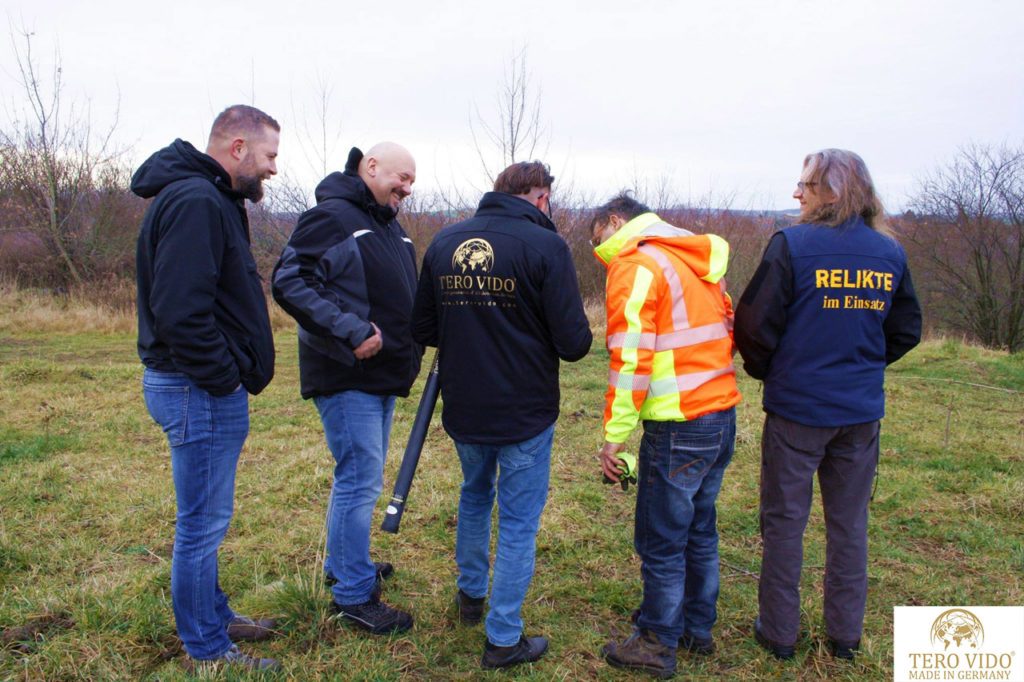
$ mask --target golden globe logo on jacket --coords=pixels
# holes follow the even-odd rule
[[[894,679],[898,681],[909,680],[1004,680],[1024,682],[1024,667],[1020,660],[1021,649],[1024,645],[1024,607],[973,607],[894,607]]]
[[[516,282],[515,277],[502,277],[493,275],[495,260],[494,249],[487,240],[480,238],[471,238],[458,245],[453,252],[451,263],[453,274],[442,274],[437,276],[442,297],[441,305],[471,305],[508,307],[514,305]]]

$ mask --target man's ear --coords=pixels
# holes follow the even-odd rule
[[[246,142],[244,138],[237,137],[232,140],[230,147],[231,155],[236,161],[240,161],[245,154],[246,148]]]
[[[370,177],[375,177],[377,170],[377,159],[371,156],[366,159],[365,169],[367,173]]]

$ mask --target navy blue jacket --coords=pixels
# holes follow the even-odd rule
[[[158,370],[183,372],[198,386],[217,396],[227,395],[241,383],[251,394],[258,394],[274,377],[274,349],[265,294],[250,248],[249,226],[243,196],[231,188],[231,178],[216,160],[179,139],[146,160],[132,177],[131,190],[142,198],[156,197],[148,208],[137,241],[138,326],[138,351],[144,366]]]
[[[457,442],[485,444],[512,444],[535,436],[556,421],[559,408],[559,359],[574,361],[584,357],[592,344],[592,335],[583,308],[570,250],[548,217],[529,202],[511,195],[491,191],[483,196],[474,218],[443,228],[433,240],[424,258],[413,314],[413,337],[425,345],[439,346],[439,378],[443,402],[443,427]]]
[[[858,217],[837,227],[806,224],[790,227],[773,236],[760,265],[736,307],[735,341],[750,376],[764,380],[763,409],[808,426],[843,426],[875,421],[884,415],[884,368],[914,347],[920,341],[922,318],[903,249],[896,241],[870,228]]]
[[[363,152],[353,147],[344,172],[334,172],[322,180],[315,190],[317,205],[302,214],[274,270],[271,283],[275,300],[299,323],[299,353],[301,393],[304,399],[353,389],[376,395],[406,396],[419,371],[422,348],[409,337],[409,323],[416,286],[415,248],[388,206],[379,205],[357,171]],[[376,355],[358,361],[352,351],[375,333],[371,321],[382,331],[383,347]]]

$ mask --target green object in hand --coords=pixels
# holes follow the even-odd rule
[[[625,452],[620,452],[616,456],[625,463],[618,466],[618,467],[623,473],[620,479],[628,479],[635,484],[637,480],[637,460],[635,455]]]

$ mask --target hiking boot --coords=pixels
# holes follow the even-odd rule
[[[456,593],[454,600],[459,612],[459,619],[461,623],[468,625],[474,625],[480,622],[483,616],[485,597],[474,598],[469,596],[460,589]]]
[[[226,653],[216,659],[204,660],[191,659],[191,668],[195,672],[225,668],[229,666],[251,670],[277,670],[280,666],[276,659],[268,658],[261,658],[250,656],[238,650],[237,645],[233,645]]]
[[[376,580],[379,585],[381,583],[394,573],[394,566],[388,562],[373,562],[374,564],[376,575]],[[325,584],[328,588],[331,587],[339,581],[331,574],[325,574]]]
[[[711,655],[715,650],[715,646],[711,638],[706,639],[700,638],[688,633],[685,633],[678,641],[678,646],[691,654],[704,655]],[[640,613],[640,609],[634,609],[629,616],[632,623],[637,624]]]
[[[413,618],[409,613],[389,607],[380,601],[378,594],[375,591],[369,600],[360,604],[344,605],[333,602],[333,608],[341,617],[376,635],[408,631],[413,625]]]
[[[485,643],[484,651],[481,663],[482,668],[501,668],[538,660],[548,650],[548,642],[546,638],[540,637],[527,638],[521,634],[519,641],[512,646],[502,647],[493,645],[488,639]]]
[[[781,645],[773,642],[762,634],[760,628],[760,622],[759,618],[755,620],[754,629],[754,635],[755,639],[760,646],[770,652],[776,658],[782,660],[789,660],[793,658],[794,654],[794,646]]]
[[[615,667],[644,671],[656,677],[667,679],[674,675],[676,668],[676,648],[664,645],[651,630],[637,628],[623,643],[608,642],[600,651],[607,662]]]
[[[226,628],[227,636],[234,642],[256,642],[265,640],[275,634],[276,620],[272,619],[263,619],[255,620],[242,616],[236,615]]]
[[[829,650],[833,657],[848,660],[852,660],[859,651],[859,640],[851,644],[844,644],[829,637],[827,644]]]

